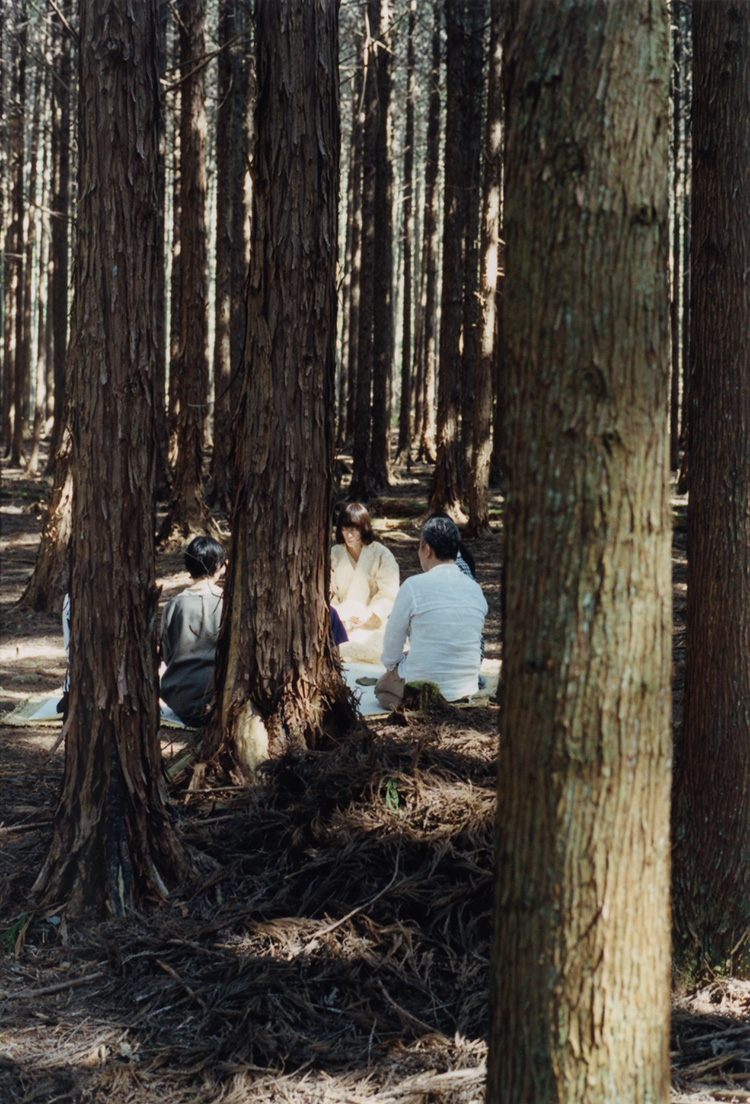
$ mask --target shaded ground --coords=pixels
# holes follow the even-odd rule
[[[186,791],[187,773],[172,784],[173,811],[181,838],[193,857],[193,874],[171,905],[148,917],[97,925],[67,924],[63,916],[31,917],[24,905],[44,855],[64,757],[57,729],[0,727],[0,946],[0,1102],[103,1101],[118,1103],[269,1100],[373,1101],[480,1100],[483,1086],[497,706],[454,708],[404,728],[377,722],[336,749],[277,762],[259,787],[214,789],[197,796]],[[14,604],[33,566],[47,490],[45,483],[5,470],[2,493],[2,636],[0,640],[0,711],[8,710],[33,692],[53,693],[60,685],[65,665],[58,617],[20,611]],[[416,552],[425,486],[422,472],[373,507],[376,532],[393,549],[405,577],[419,570]],[[498,539],[471,543],[492,612],[486,631],[486,654],[498,656]],[[184,584],[179,552],[158,559],[164,600]],[[165,756],[172,755],[171,731],[163,729]]]
[[[336,749],[280,761],[256,788],[214,789],[197,796],[186,791],[187,773],[172,783],[172,803],[179,834],[193,856],[193,874],[171,904],[149,916],[96,925],[68,925],[62,916],[31,917],[24,904],[43,857],[63,760],[57,729],[0,727],[0,1103],[132,1104],[267,1101],[391,1104],[483,1100],[497,706],[451,708],[405,728],[375,722]],[[36,691],[52,692],[60,685],[64,661],[58,618],[19,611],[13,605],[33,564],[47,489],[44,482],[4,470],[1,544],[0,712]],[[673,1034],[674,1104],[750,1098],[750,987],[728,980],[675,999]],[[424,507],[425,474],[417,470],[374,508],[376,530],[397,556],[404,577],[417,571],[418,522]],[[471,544],[490,609],[486,634],[487,655],[499,655],[499,543],[497,537]],[[679,711],[684,644],[684,512],[678,506],[675,545],[675,708]],[[183,585],[178,552],[158,560],[164,599]],[[166,759],[173,753],[169,730],[162,730]]]

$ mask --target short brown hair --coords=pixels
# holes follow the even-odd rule
[[[339,513],[336,530],[336,543],[340,544],[344,543],[343,528],[356,528],[360,533],[364,545],[370,545],[374,539],[374,534],[369,513],[366,507],[360,503],[354,502],[344,505]]]

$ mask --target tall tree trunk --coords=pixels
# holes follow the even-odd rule
[[[8,20],[9,84],[6,106],[7,171],[10,183],[9,212],[5,236],[4,341],[5,377],[8,389],[4,414],[4,435],[11,465],[20,466],[23,456],[24,386],[23,312],[24,268],[24,135],[26,44],[26,0],[18,0],[11,8]]]
[[[682,347],[682,373],[681,436],[682,456],[676,491],[685,494],[688,489],[690,422],[690,392],[692,369],[691,330],[691,274],[692,238],[691,225],[692,185],[691,158],[688,152],[692,145],[692,110],[687,108],[684,115],[684,143],[686,151],[684,167],[683,211],[682,218],[683,248],[681,335]],[[692,100],[692,5],[678,5],[675,15],[682,38],[683,79],[685,86],[685,98],[689,106]]]
[[[244,218],[237,219],[236,205],[244,206],[244,175],[246,160],[243,127],[244,113],[247,107],[246,43],[239,37],[243,28],[242,7],[238,0],[222,0],[219,7],[219,46],[223,48],[218,60],[219,103],[217,113],[216,148],[217,153],[216,180],[217,191],[215,332],[213,365],[215,398],[214,411],[214,440],[211,468],[210,504],[228,513],[231,509],[232,478],[231,473],[232,434],[231,425],[237,397],[233,385],[234,377],[239,371],[240,346],[237,341],[237,327],[233,324],[238,312],[234,297],[243,286],[236,276],[237,265],[243,270],[245,257]]]
[[[209,379],[207,353],[208,327],[207,303],[208,291],[206,220],[206,145],[205,70],[201,62],[205,51],[205,0],[180,0],[177,6],[180,50],[181,95],[180,104],[180,216],[179,220],[180,284],[179,311],[179,346],[172,360],[176,405],[176,455],[171,503],[160,532],[160,540],[187,538],[190,534],[211,527],[203,501],[202,474],[205,417],[207,408]]]
[[[238,486],[224,621],[218,649],[219,720],[209,735],[207,752],[226,751],[251,765],[266,753],[265,738],[255,715],[256,706],[267,729],[272,750],[293,742],[314,743],[331,720],[331,708],[343,689],[332,658],[327,600],[332,487],[339,133],[337,43],[337,5],[335,0],[258,0],[257,13],[258,94],[246,357],[241,436],[238,449]]]
[[[360,56],[354,79],[352,114],[351,147],[351,162],[349,178],[349,190],[351,197],[351,259],[349,329],[346,370],[348,379],[346,420],[344,440],[348,442],[353,438],[355,423],[355,406],[357,394],[358,346],[360,319],[360,290],[362,247],[362,165],[363,131],[361,117],[361,106],[363,87],[363,55]]]
[[[157,270],[157,313],[154,326],[154,334],[156,345],[155,406],[155,485],[156,495],[159,500],[168,500],[171,484],[171,471],[169,461],[169,432],[167,420],[167,348],[168,344],[166,327],[167,313],[167,255],[166,246],[167,206],[167,144],[166,125],[160,129],[157,172],[159,224]],[[163,83],[167,65],[167,30],[169,13],[167,0],[157,0],[158,56],[162,79],[160,83],[162,111],[164,116],[165,101]]]
[[[671,196],[671,335],[672,341],[670,395],[670,465],[672,472],[679,468],[679,408],[681,372],[681,315],[682,311],[681,294],[684,285],[682,275],[684,259],[682,226],[683,222],[682,183],[686,153],[683,140],[682,120],[684,91],[683,87],[682,38],[679,19],[675,19],[672,25],[672,93]]]
[[[670,522],[667,409],[669,354],[668,248],[669,32],[667,8],[654,4],[645,19],[642,0],[580,0],[564,5],[519,0],[504,53],[506,118],[505,205],[509,465],[506,503],[504,655],[498,771],[497,860],[487,1101],[538,1104],[666,1104],[669,1094],[670,942],[669,919],[669,812],[671,619]]]
[[[168,459],[173,469],[177,457],[177,428],[179,405],[179,391],[180,375],[178,371],[181,343],[182,256],[181,247],[181,179],[180,128],[182,85],[179,81],[173,95],[173,106],[167,132],[168,140],[171,132],[172,164],[171,217],[172,235],[169,278],[170,282],[169,367],[167,394],[167,424],[169,447]],[[174,66],[180,49],[176,33],[168,28],[167,43]]]
[[[461,336],[462,331],[464,275],[463,248],[466,220],[466,180],[464,118],[463,106],[466,93],[466,67],[465,0],[448,0],[444,7],[446,26],[446,111],[444,159],[443,254],[438,371],[437,456],[430,498],[431,508],[446,511],[457,520],[462,518],[459,443]]]
[[[414,186],[414,88],[416,0],[410,0],[407,39],[406,98],[406,113],[404,147],[403,222],[403,294],[401,372],[401,390],[399,412],[399,427],[397,451],[398,462],[402,464],[409,460],[412,440],[411,425],[412,388],[411,383],[412,347],[412,261],[414,230],[413,190]]]
[[[51,266],[49,299],[52,316],[52,334],[54,393],[54,417],[47,471],[52,471],[62,440],[64,430],[65,386],[65,368],[68,328],[70,181],[71,86],[72,74],[70,32],[60,19],[53,19],[51,24],[52,46],[52,82],[51,167],[52,187],[51,210]],[[67,21],[70,11],[70,0],[61,0],[57,7]]]
[[[389,0],[380,0],[379,28],[375,53],[377,96],[375,207],[374,298],[373,358],[371,458],[370,475],[374,489],[381,492],[390,484],[390,387],[394,355],[393,226],[392,81],[390,67],[392,44],[392,19]]]
[[[466,167],[464,186],[466,208],[463,253],[463,308],[460,377],[461,409],[459,463],[461,486],[469,491],[473,443],[473,419],[476,397],[475,379],[477,362],[479,306],[479,250],[481,194],[480,186],[483,98],[484,83],[479,75],[485,73],[484,55],[487,0],[474,0],[467,7],[465,35],[465,57],[466,75],[463,111],[464,154]]]
[[[31,327],[32,312],[36,314],[36,350],[34,358],[33,409],[33,421],[28,459],[26,465],[26,473],[36,473],[39,465],[46,398],[45,391],[46,369],[46,302],[45,289],[48,260],[47,237],[45,223],[42,218],[37,238],[38,244],[35,258],[32,246],[33,237],[30,233],[27,243],[28,271],[26,293],[28,297],[29,334],[28,338],[30,351],[32,338]],[[42,67],[36,69],[30,163],[31,167],[29,189],[33,211],[45,212],[49,209],[47,160],[48,145],[46,137],[49,120],[47,112],[48,96],[42,95],[43,81]],[[46,52],[46,43],[42,40],[39,46],[40,54]],[[37,179],[38,160],[41,160],[41,180]],[[42,142],[41,156],[38,149],[40,129]],[[32,271],[37,271],[36,279],[32,282]],[[34,297],[32,283],[36,284],[36,296]]]
[[[502,0],[491,0],[491,22],[487,87],[487,110],[485,124],[480,253],[481,263],[480,308],[475,385],[476,396],[473,413],[473,443],[469,490],[469,534],[483,537],[489,534],[489,515],[488,508],[490,465],[492,450],[492,424],[496,369],[495,365],[499,352],[497,317],[501,254],[500,231],[500,216],[502,176],[503,115],[502,108]]]
[[[746,706],[750,692],[750,573],[746,552],[750,538],[750,334],[746,325],[750,310],[750,58],[750,8],[721,0],[698,0],[693,6],[693,278],[692,345],[694,357],[691,391],[686,688],[683,729],[677,749],[673,817],[675,847],[673,891],[677,964],[688,970],[730,970],[734,976],[750,977],[749,905],[742,887],[750,872],[750,797],[750,720]]]
[[[69,915],[118,914],[162,895],[180,866],[180,855],[160,789],[155,623],[156,598],[152,500],[154,475],[153,400],[156,349],[153,330],[158,249],[157,158],[159,91],[154,0],[144,0],[136,9],[126,0],[111,0],[105,11],[96,0],[80,0],[80,175],[76,283],[70,355],[74,382],[74,530],[71,595],[71,684],[64,778],[54,818],[50,852],[33,888],[45,905],[65,901]]]
[[[349,401],[348,349],[351,330],[350,322],[352,298],[352,257],[354,233],[354,211],[355,197],[353,188],[352,171],[355,153],[356,121],[353,117],[348,145],[349,153],[346,182],[344,247],[341,260],[342,270],[339,279],[337,330],[338,337],[336,369],[336,395],[335,452],[341,451],[345,447]],[[350,84],[350,94],[354,102],[353,80]]]
[[[437,353],[436,307],[437,302],[439,237],[438,220],[440,205],[440,192],[438,184],[441,97],[440,46],[441,12],[440,0],[434,0],[433,15],[434,21],[431,48],[430,84],[425,162],[425,178],[420,349],[421,363],[417,371],[421,384],[419,392],[423,415],[417,418],[419,425],[419,459],[435,462],[435,396]]]
[[[375,269],[375,218],[377,135],[377,88],[375,43],[379,29],[380,0],[365,0],[364,7],[368,32],[364,44],[362,164],[362,215],[358,347],[356,394],[352,440],[353,469],[349,490],[351,499],[368,501],[374,491],[369,467],[371,431],[371,398],[374,358],[373,345]]]

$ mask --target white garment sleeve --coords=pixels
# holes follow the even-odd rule
[[[368,605],[370,614],[374,614],[379,618],[381,623],[385,622],[389,616],[399,589],[399,570],[397,562],[390,550],[381,545],[378,550],[379,554],[371,582],[371,587],[374,591],[373,596]]]
[[[387,671],[397,667],[404,655],[404,646],[408,637],[413,610],[413,597],[407,581],[398,592],[385,630],[381,660]]]

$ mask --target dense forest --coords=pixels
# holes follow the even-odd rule
[[[56,612],[71,594],[71,682],[64,762],[42,864],[28,890],[29,907],[78,920],[143,915],[191,881],[200,847],[178,822],[163,774],[158,707],[156,560],[197,532],[224,535],[230,551],[218,652],[216,708],[199,737],[190,791],[230,785],[248,792],[247,817],[298,816],[289,848],[324,817],[310,810],[314,760],[345,788],[337,756],[367,740],[328,639],[331,521],[338,500],[382,504],[413,470],[428,472],[423,512],[444,511],[478,542],[500,521],[501,651],[492,933],[483,932],[489,966],[486,1091],[488,1101],[664,1101],[669,1097],[671,989],[725,976],[749,979],[747,878],[750,757],[750,373],[750,4],[745,0],[570,0],[171,0],[1,0],[0,109],[2,384],[0,427],[4,471],[48,479],[49,495],[35,566],[17,603],[28,617]],[[684,691],[672,709],[674,520],[687,531]],[[264,798],[255,773],[261,744],[271,750]],[[459,900],[442,921],[453,955]]]

